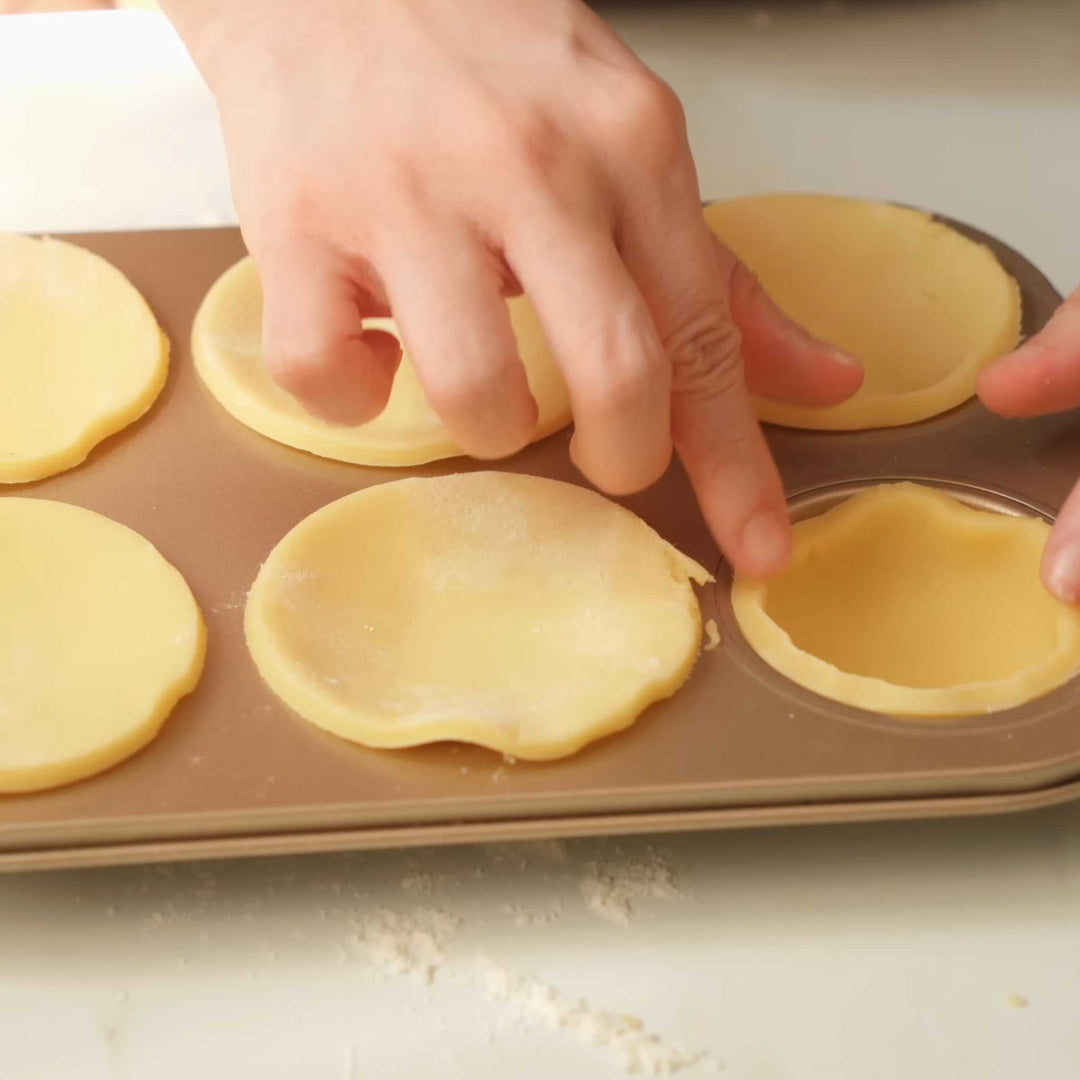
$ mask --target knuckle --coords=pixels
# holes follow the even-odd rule
[[[624,359],[607,367],[604,378],[605,400],[612,411],[622,411],[652,399],[656,396],[666,378],[666,366],[645,355],[640,355],[628,361]]]
[[[686,320],[666,342],[673,366],[673,390],[677,395],[716,398],[728,396],[742,387],[743,375],[741,360],[741,334],[733,323],[720,315],[711,312]]]
[[[510,142],[511,154],[519,172],[526,177],[543,181],[545,185],[558,184],[567,168],[568,152],[566,141],[554,121],[537,111],[530,111],[514,119],[512,138]]]
[[[504,171],[509,163],[525,174],[547,176],[557,168],[562,156],[564,144],[556,121],[541,109],[533,105],[510,104],[501,98],[490,96],[473,102],[462,125],[460,138],[470,152],[470,159],[483,163],[485,167]]]
[[[603,336],[590,351],[597,361],[582,379],[581,394],[588,406],[595,410],[615,413],[636,408],[660,397],[666,397],[670,385],[671,371],[667,356],[655,340],[655,331],[651,323],[643,324],[643,319],[631,319],[625,324]]]
[[[674,91],[662,80],[650,73],[635,72],[625,82],[617,98],[615,107],[607,111],[607,123],[610,136],[621,146],[632,150],[636,158],[649,168],[659,172],[669,171],[682,161],[686,153],[686,124],[682,105]]]
[[[605,365],[583,382],[580,395],[583,399],[583,404],[591,411],[617,414],[637,405],[647,394],[651,381],[642,367],[620,364]]]

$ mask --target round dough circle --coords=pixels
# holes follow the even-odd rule
[[[271,552],[252,587],[244,618],[249,649],[269,688],[304,718],[344,738],[375,747],[402,747],[442,740],[470,741],[523,759],[551,759],[571,754],[592,740],[629,726],[648,705],[677,691],[696,660],[701,634],[700,608],[689,578],[704,584],[710,575],[663,540],[633,513],[577,485],[524,475],[479,472],[428,479],[411,478],[366,489],[325,506],[297,525]]]
[[[0,792],[33,791],[71,782],[103,770],[136,752],[154,737],[177,701],[195,687],[202,669],[206,636],[200,612],[182,576],[141,535],[99,514],[70,504],[9,496],[0,500]]]
[[[1051,598],[1040,583],[1039,564],[1050,526],[1043,521],[971,508],[941,491],[910,483],[879,485],[794,526],[794,556],[787,571],[767,582],[737,577],[732,590],[733,609],[746,640],[769,665],[793,681],[835,701],[879,713],[934,717],[974,715],[1021,705],[1052,690],[1080,671],[1080,610]]]
[[[315,417],[269,376],[262,362],[262,290],[254,261],[248,256],[226,271],[210,289],[195,317],[192,344],[196,367],[206,386],[225,409],[246,426],[278,442],[328,458],[364,465],[409,466],[463,454],[427,403],[418,376],[407,356],[403,356],[386,409],[375,419],[356,428],[332,424]],[[523,297],[507,301],[521,359],[539,412],[534,442],[570,423],[570,404],[564,382],[548,350],[532,305]],[[365,327],[397,333],[393,319],[366,318]]]
[[[99,442],[135,421],[148,410],[165,383],[168,365],[168,344],[145,300],[121,272],[96,254],[59,240],[0,233],[0,483],[17,483],[41,479],[79,464]]]
[[[816,336],[844,348],[864,363],[865,385],[849,401],[820,409],[757,399],[755,405],[760,420],[805,429],[856,430],[909,424],[945,412],[973,397],[979,370],[1017,345],[1021,322],[1020,290],[989,249],[965,237],[922,211],[866,200],[803,194],[776,194],[717,202],[704,209],[708,225],[760,279],[765,289],[787,315]]]

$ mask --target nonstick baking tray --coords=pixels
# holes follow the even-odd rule
[[[106,514],[145,535],[185,575],[204,613],[210,637],[206,670],[197,691],[181,702],[151,746],[104,774],[56,790],[0,797],[0,868],[54,867],[201,857],[766,824],[980,813],[1044,805],[1080,796],[1080,686],[1076,681],[1027,706],[983,718],[938,722],[896,720],[833,704],[786,681],[762,663],[743,641],[730,613],[727,575],[678,465],[653,488],[624,502],[684,552],[718,572],[717,585],[701,591],[703,617],[719,623],[721,643],[702,655],[688,683],[674,698],[650,707],[634,726],[560,762],[513,762],[480,748],[450,743],[396,751],[371,751],[326,734],[293,714],[264,687],[244,646],[242,623],[244,597],[264,557],[294,524],[325,503],[363,487],[411,475],[436,475],[480,466],[462,458],[411,469],[375,469],[328,461],[275,443],[239,425],[205,390],[194,372],[189,347],[191,320],[209,285],[244,251],[238,230],[81,234],[70,238],[117,264],[145,295],[172,342],[172,365],[165,392],[143,420],[99,446],[78,469],[3,493],[68,501]],[[983,507],[1052,515],[1080,471],[1080,420],[1070,415],[1006,422],[970,402],[945,415],[910,427],[851,434],[767,429],[796,514],[813,513],[867,482],[904,478],[932,481]],[[1061,299],[1043,275],[1012,249],[974,230],[960,229],[991,246],[1022,287],[1025,334],[1043,325]],[[582,483],[569,462],[566,432],[537,443],[498,467]]]

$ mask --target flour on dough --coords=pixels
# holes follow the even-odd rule
[[[586,488],[534,476],[478,472],[381,484],[331,503],[302,521],[271,552],[252,586],[245,617],[248,648],[269,687],[304,718],[338,735],[372,747],[401,747],[441,740],[471,741],[522,759],[550,759],[572,754],[586,743],[629,726],[650,703],[673,694],[691,672],[701,638],[701,615],[692,583],[712,580],[706,571],[674,549],[634,514]]]
[[[120,271],[96,254],[63,241],[0,233],[0,483],[19,483],[40,479],[79,465],[99,442],[134,422],[148,410],[165,383],[168,366],[168,343],[144,299]]]

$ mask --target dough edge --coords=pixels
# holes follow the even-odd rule
[[[257,433],[280,444],[325,458],[363,466],[384,467],[409,467],[467,455],[445,430],[424,442],[396,446],[383,439],[361,444],[354,437],[338,438],[332,428],[325,430],[280,413],[236,383],[227,364],[220,360],[207,327],[220,294],[229,288],[233,278],[245,273],[251,257],[246,255],[222,273],[201,302],[192,325],[191,346],[196,371],[220,407],[236,420]],[[572,420],[568,406],[544,419],[542,412],[529,444],[539,441],[566,427]]]
[[[853,432],[910,425],[941,416],[974,398],[978,374],[995,359],[1015,348],[1021,337],[1022,307],[1020,286],[987,245],[969,238],[936,217],[930,211],[874,199],[802,192],[774,192],[713,201],[704,208],[705,219],[712,229],[709,210],[712,206],[764,200],[813,199],[887,207],[901,215],[910,215],[937,226],[986,253],[1001,272],[1001,285],[1005,291],[1002,323],[997,334],[989,344],[985,354],[969,356],[936,384],[901,394],[876,394],[860,393],[847,401],[821,408],[806,407],[753,396],[754,411],[761,422],[798,430],[844,431]]]
[[[399,721],[367,712],[354,712],[316,692],[297,664],[281,653],[262,614],[265,592],[290,538],[323,509],[364,495],[369,487],[332,501],[301,520],[278,541],[262,565],[249,592],[244,618],[245,637],[250,655],[266,685],[293,712],[323,730],[354,743],[374,749],[402,749],[438,742],[469,742],[524,761],[549,761],[571,756],[593,742],[632,726],[649,706],[674,695],[688,679],[698,659],[703,629],[700,603],[689,581],[704,585],[715,580],[701,565],[674,547],[634,513],[614,502],[610,505],[629,517],[661,545],[674,581],[682,586],[692,630],[683,660],[667,677],[651,680],[621,706],[603,717],[569,725],[577,729],[574,734],[554,739],[532,739],[469,717],[413,722],[394,730]],[[404,478],[390,483],[423,483],[422,478]],[[532,478],[555,484],[565,483],[542,477]]]
[[[736,575],[731,591],[733,613],[745,639],[764,662],[794,683],[836,703],[876,713],[903,717],[944,720],[968,718],[1011,708],[1030,702],[1059,687],[1080,670],[1080,610],[1062,606],[1059,622],[1057,648],[1042,661],[1005,679],[938,688],[903,687],[876,677],[853,674],[797,647],[785,630],[766,613],[764,603],[769,583]],[[876,503],[914,490],[935,500],[937,511],[981,528],[1001,528],[1004,521],[1024,528],[1046,526],[1038,519],[1001,516],[1002,522],[993,522],[994,514],[968,507],[939,490],[908,482],[878,484],[857,502],[849,500],[818,517],[800,522],[800,546],[811,547],[832,533],[857,530],[860,520],[872,513]]]
[[[208,646],[207,628],[201,610],[181,572],[141,533],[105,515],[71,503],[27,497],[10,496],[8,502],[47,502],[102,519],[115,529],[131,535],[152,550],[160,561],[162,569],[179,582],[189,599],[195,622],[195,644],[188,667],[172,682],[162,687],[160,695],[144,721],[110,742],[99,745],[78,757],[46,765],[11,769],[0,764],[0,796],[22,794],[65,786],[106,771],[136,754],[154,740],[180,701],[195,690],[202,677]]]
[[[163,390],[168,378],[170,355],[170,341],[143,295],[124,273],[105,258],[81,246],[49,236],[44,236],[39,240],[16,233],[7,233],[33,242],[73,249],[92,262],[102,264],[124,281],[136,295],[147,315],[157,329],[160,342],[160,351],[153,378],[147,383],[142,393],[110,412],[96,417],[84,427],[70,443],[58,450],[32,458],[23,458],[13,463],[0,458],[0,484],[32,483],[69,470],[83,463],[100,443],[135,423],[149,411]]]

